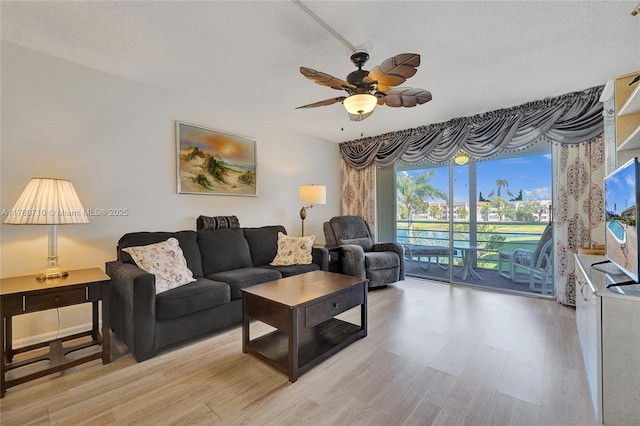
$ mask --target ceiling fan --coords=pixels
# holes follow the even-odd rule
[[[299,67],[302,75],[318,84],[338,90],[345,90],[349,96],[340,96],[298,107],[297,109],[331,105],[338,102],[342,102],[352,121],[360,121],[370,116],[373,112],[376,105],[386,105],[392,107],[412,107],[433,100],[430,92],[422,89],[410,88],[394,88],[404,82],[415,74],[420,63],[420,54],[402,53],[387,59],[370,71],[361,69],[370,57],[366,51],[356,51],[351,56],[351,60],[358,69],[348,75],[346,81],[306,67]]]

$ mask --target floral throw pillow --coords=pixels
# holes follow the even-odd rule
[[[163,242],[142,246],[130,247],[121,249],[130,254],[136,265],[147,272],[155,275],[156,295],[169,290],[195,281],[192,271],[188,269],[185,257],[177,239],[172,237]]]
[[[272,266],[284,266],[300,264],[308,264],[312,263],[312,249],[315,236],[299,237],[291,237],[286,235],[281,232],[278,232],[278,248],[277,255],[271,263]]]

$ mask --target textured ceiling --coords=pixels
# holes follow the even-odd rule
[[[440,122],[604,84],[608,78],[640,69],[640,16],[632,17],[629,12],[638,6],[639,1],[411,1],[307,1],[303,3],[354,47],[367,50],[371,58],[364,68],[369,69],[395,54],[406,52],[419,53],[423,59],[416,75],[401,86],[431,90],[434,101],[412,108],[378,107],[372,116],[360,123],[349,122],[340,104],[312,109],[294,110],[298,106],[341,95],[345,93],[315,84],[298,73],[301,65],[343,78],[354,69],[348,48],[292,1],[105,2],[13,2],[1,1],[2,38],[10,42],[148,85],[192,97],[201,97],[224,103],[226,110],[332,141],[342,141]]]

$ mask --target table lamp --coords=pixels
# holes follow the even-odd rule
[[[315,205],[322,204],[326,204],[326,186],[321,186],[310,185],[306,186],[299,186],[299,196],[300,202],[307,206],[301,207],[300,213],[300,217],[302,221],[302,236],[304,236],[304,221],[307,215],[306,209],[311,208]]]
[[[48,225],[48,249],[47,268],[36,275],[37,280],[61,278],[68,275],[68,271],[64,270],[58,265],[57,246],[57,224],[84,224],[89,222],[82,205],[71,182],[63,179],[49,178],[32,178],[25,188],[11,211],[5,223],[23,225]]]

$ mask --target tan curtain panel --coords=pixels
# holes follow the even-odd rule
[[[457,118],[446,122],[340,143],[341,156],[350,167],[357,169],[363,169],[370,166],[389,167],[399,161],[410,163],[425,161],[437,164],[445,163],[461,150],[476,160],[490,158],[502,152],[518,150],[541,138],[562,144],[571,144],[584,142],[595,137],[602,132],[603,127],[602,104],[599,100],[603,85],[582,91],[536,101],[510,108],[493,111],[469,117]]]
[[[376,191],[375,182],[375,166],[372,165],[362,169],[356,169],[349,166],[343,159],[341,163],[341,215],[357,215],[363,217],[369,224],[372,229],[375,229],[375,212],[376,202],[375,195]]]

